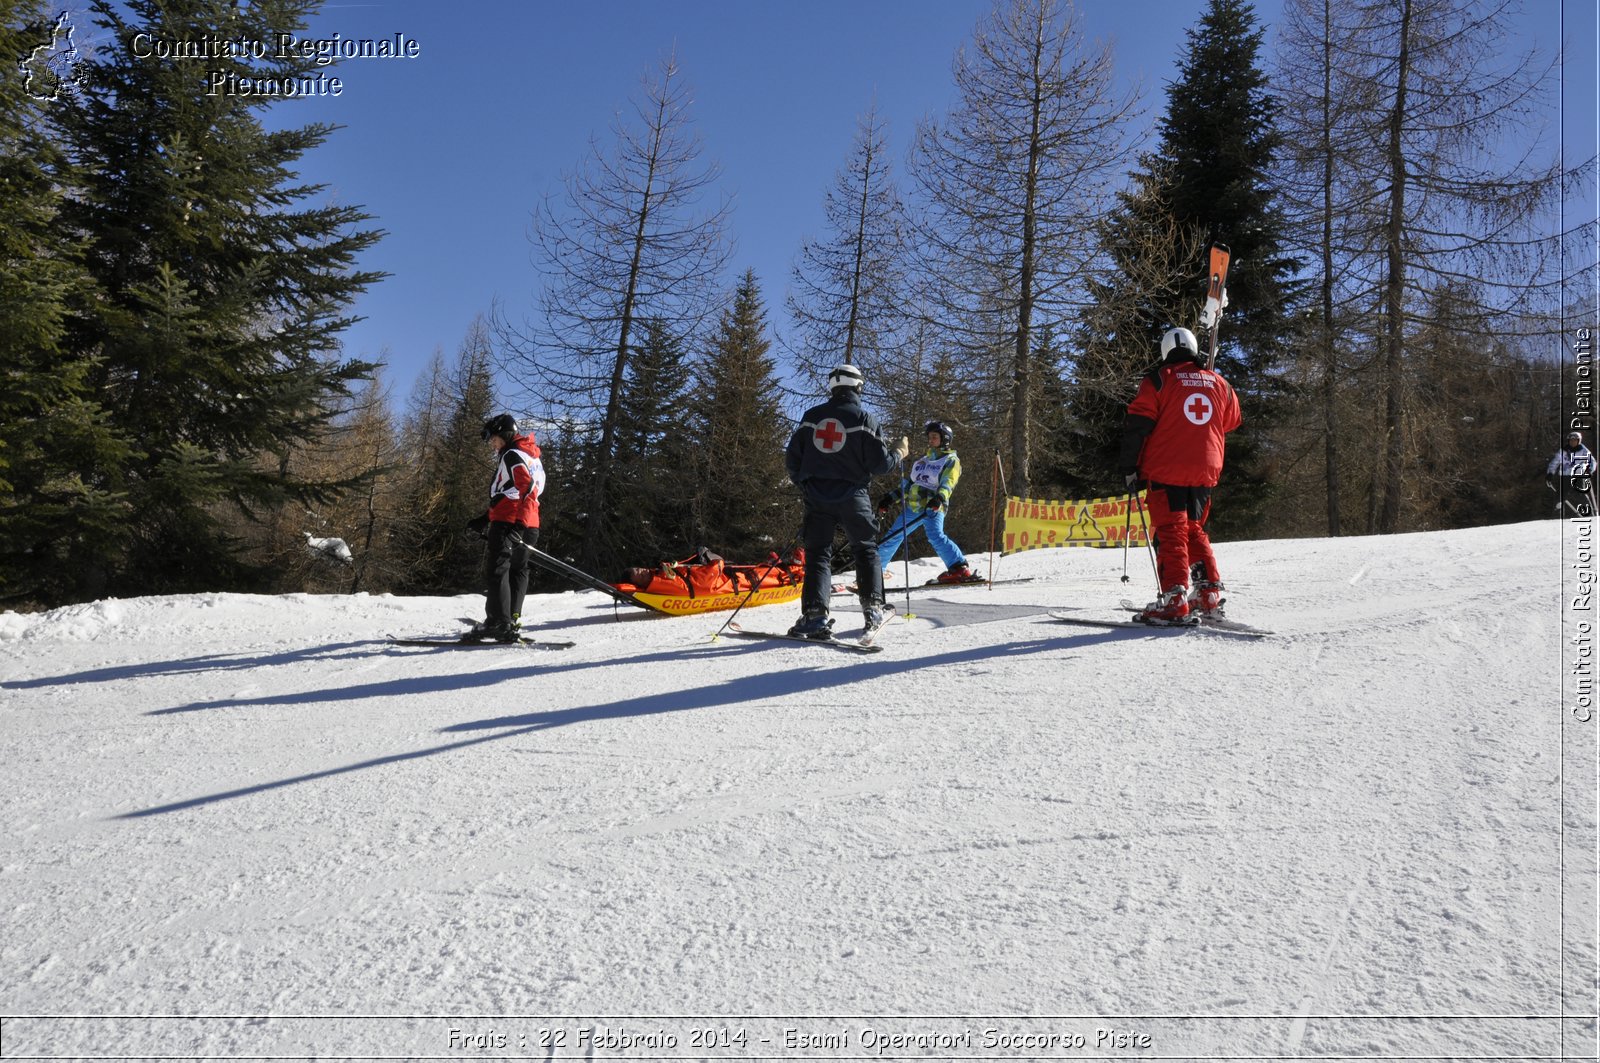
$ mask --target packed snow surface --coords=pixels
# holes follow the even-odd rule
[[[429,1056],[439,1058],[964,1058],[1406,1056],[1593,1056],[1593,854],[1593,732],[1563,706],[1564,524],[1552,522],[1448,533],[1218,545],[1233,618],[1277,632],[1261,642],[1204,633],[1069,627],[1048,614],[1123,619],[1117,599],[1152,595],[1149,558],[1107,550],[1044,550],[998,560],[995,576],[1028,581],[913,594],[875,654],[711,637],[728,614],[663,619],[585,591],[534,597],[526,610],[534,636],[575,640],[575,648],[396,648],[384,636],[454,635],[482,598],[193,595],[102,602],[0,619],[4,782],[0,786],[0,1007],[6,1056]],[[744,626],[783,631],[797,607],[750,609]],[[861,626],[853,598],[836,597],[840,629]]]

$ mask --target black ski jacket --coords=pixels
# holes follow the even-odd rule
[[[841,500],[856,491],[865,489],[873,476],[893,471],[898,467],[892,450],[882,437],[881,427],[875,416],[862,407],[858,391],[837,387],[828,401],[806,411],[786,447],[786,467],[791,481],[798,485],[809,499],[832,502]]]

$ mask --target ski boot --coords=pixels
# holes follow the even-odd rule
[[[787,634],[791,637],[819,640],[826,640],[832,638],[833,619],[826,614],[811,614],[804,616],[790,628]]]
[[[1170,589],[1133,616],[1134,621],[1157,626],[1174,626],[1198,622],[1198,615],[1191,619],[1186,586],[1179,585]]]
[[[974,577],[968,565],[963,562],[951,567],[937,577],[936,582],[948,584],[958,584],[972,581]]]
[[[458,639],[464,643],[479,643],[490,641],[509,643],[517,641],[520,636],[517,630],[511,625],[486,620],[476,624]]]
[[[1191,613],[1197,614],[1202,618],[1225,618],[1223,607],[1226,599],[1222,596],[1225,586],[1219,581],[1202,581],[1195,583],[1189,597],[1189,606]]]

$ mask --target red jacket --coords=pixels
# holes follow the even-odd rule
[[[491,491],[488,516],[491,521],[506,522],[528,527],[539,527],[539,496],[545,487],[545,475],[540,458],[541,453],[533,434],[529,432],[512,440],[511,444],[501,450]]]
[[[1238,428],[1243,421],[1235,392],[1219,374],[1186,360],[1160,367],[1144,378],[1136,396],[1127,409],[1130,435],[1149,423],[1148,435],[1137,455],[1137,470],[1142,480],[1173,486],[1216,486],[1223,467],[1226,434]]]

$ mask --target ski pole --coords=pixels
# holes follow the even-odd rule
[[[923,516],[919,515],[906,524],[904,529],[907,534],[912,531],[920,527],[923,522]],[[878,541],[878,545],[881,546],[883,540],[881,537]],[[902,506],[902,518],[904,514],[904,510]]]
[[[996,525],[998,477],[991,477],[991,510],[988,565],[989,573],[990,590],[992,593],[994,576],[995,538],[995,531]],[[998,453],[995,460],[998,464]]]
[[[753,581],[749,591],[729,616],[722,626],[712,636],[713,641],[719,638],[750,599],[761,586],[765,578],[778,564],[785,557],[793,557],[793,551],[800,543],[803,537],[803,528],[782,554],[775,555],[757,579]]]
[[[1009,490],[1006,482],[1003,463],[997,450],[994,456],[994,467],[998,486],[1001,497],[1005,498],[1009,507]],[[994,552],[994,534],[995,508],[993,502],[994,490],[992,486],[990,571],[991,591],[993,582]]]
[[[1157,594],[1161,593],[1160,578],[1152,539],[1142,503],[1139,507],[1140,518],[1146,539],[1147,550],[1151,560],[1153,572],[1157,586]]]
[[[1128,497],[1126,516],[1124,540],[1123,572],[1121,578],[1122,584],[1127,584],[1130,580],[1127,570],[1128,565],[1129,541],[1131,534],[1131,521],[1134,502],[1134,490],[1130,487]]]
[[[904,529],[901,542],[903,552],[903,563],[904,593],[906,601],[905,618],[912,619],[909,567],[911,525],[908,508],[910,483],[906,473],[907,456],[902,458],[900,463],[901,481],[903,491],[901,503],[901,522]],[[924,509],[923,513],[918,517],[919,522],[927,518],[928,511]]]

